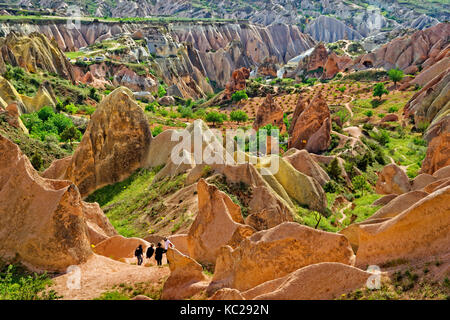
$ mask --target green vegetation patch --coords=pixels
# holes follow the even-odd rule
[[[145,218],[155,217],[164,207],[162,199],[166,195],[171,194],[184,187],[184,184],[186,175],[184,174],[171,178],[167,178],[157,182],[151,182],[161,167],[158,167],[151,170],[143,169],[139,169],[127,179],[121,182],[111,185],[105,187],[96,191],[87,198],[87,202],[98,202],[102,208],[112,224],[120,234],[126,237],[143,237],[148,234],[150,226]]]
[[[55,300],[61,298],[54,290],[46,290],[53,283],[46,273],[39,275],[35,273],[30,273],[23,267],[12,265],[0,265],[0,300]]]

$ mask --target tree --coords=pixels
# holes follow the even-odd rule
[[[199,109],[195,111],[194,116],[195,119],[204,119],[206,117],[206,113],[204,109]]]
[[[241,110],[235,110],[230,113],[230,119],[231,121],[235,121],[238,123],[242,122],[246,122],[248,119],[248,114]]]
[[[50,120],[57,129],[58,133],[59,134],[60,134],[67,128],[71,126],[73,126],[73,122],[67,117],[63,114],[55,114]]]
[[[97,102],[101,101],[100,100],[100,96],[97,93],[97,92],[96,88],[92,87],[91,86],[89,93],[89,97],[91,98]]]
[[[236,92],[232,94],[231,98],[233,102],[239,102],[241,100],[247,100],[248,98],[248,96],[244,90],[239,90],[241,91],[236,91]]]
[[[361,190],[363,196],[364,193],[364,190],[368,189],[368,185],[366,179],[361,175],[357,176],[356,176],[352,179],[352,183],[355,190]]]
[[[70,145],[72,145],[72,141],[75,140],[79,140],[81,137],[81,132],[73,126],[70,126],[65,129],[60,136],[62,141],[69,141]]]
[[[388,71],[388,75],[390,79],[394,82],[395,88],[397,88],[397,82],[401,81],[403,79],[404,75],[403,71],[398,69],[392,69]]]
[[[160,98],[166,95],[167,92],[165,88],[161,85],[160,85],[158,89],[158,97],[160,97]]]
[[[194,115],[191,107],[180,106],[177,111],[179,112],[181,117],[184,118],[191,119],[195,116]]]
[[[383,94],[388,94],[388,90],[385,88],[384,84],[380,82],[375,85],[373,92],[373,96],[375,97],[379,97],[379,99],[380,101]]]
[[[371,110],[369,110],[365,112],[365,115],[370,118],[371,117],[373,116],[373,111]]]
[[[39,110],[37,114],[38,114],[38,116],[42,121],[46,121],[55,114],[52,108],[48,106],[45,106]]]
[[[213,123],[214,126],[217,124],[215,123],[222,124],[224,120],[224,115],[216,111],[212,111],[208,113],[207,113],[206,117],[206,121],[209,122]]]
[[[341,168],[339,165],[338,159],[335,157],[330,163],[327,168],[327,172],[332,179],[336,181],[338,181],[341,175]]]

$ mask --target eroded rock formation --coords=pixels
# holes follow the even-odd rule
[[[215,264],[216,259],[220,249],[224,245],[230,245],[233,243],[240,243],[244,237],[248,237],[256,231],[252,227],[243,225],[244,221],[239,206],[233,203],[231,199],[224,193],[220,191],[213,185],[209,185],[202,179],[197,183],[198,197],[198,203],[199,211],[196,218],[189,231],[187,240],[188,242],[189,256],[203,264]]]
[[[0,135],[0,199],[0,240],[2,244],[0,248],[0,254],[4,260],[21,262],[32,270],[65,271],[68,266],[75,265],[85,262],[92,254],[86,221],[84,205],[77,187],[68,181],[56,180],[51,180],[43,178],[35,171],[27,157],[23,155],[18,146]]]
[[[272,229],[261,231],[242,241],[239,247],[233,250],[230,246],[223,246],[216,262],[215,272],[211,283],[208,289],[210,293],[222,288],[232,288],[245,291],[267,281],[282,277],[304,266],[322,262],[338,262],[350,265],[354,264],[354,255],[349,243],[344,236],[317,230],[294,223],[283,223]]]
[[[294,112],[298,117],[292,119],[288,144],[288,148],[305,149],[308,151],[316,153],[327,149],[331,141],[331,117],[329,108],[324,98],[318,93],[306,107],[306,102],[298,104],[296,108],[304,109],[302,112]]]
[[[378,178],[376,188],[377,193],[382,194],[402,194],[411,191],[411,185],[408,177],[404,171],[401,168],[394,164],[390,164],[385,166],[382,171],[378,174]]]
[[[105,98],[101,102],[92,116],[87,129],[80,144],[75,152],[64,176],[75,183],[79,188],[82,196],[86,196],[100,187],[120,181],[128,177],[137,169],[141,167],[147,155],[152,138],[147,119],[141,107],[134,102],[132,92],[125,88],[118,88]]]
[[[282,108],[275,104],[275,102],[271,94],[268,94],[261,105],[259,107],[253,125],[253,129],[257,130],[266,125],[270,124],[278,127],[282,131],[284,130],[284,126],[283,117],[284,114]]]

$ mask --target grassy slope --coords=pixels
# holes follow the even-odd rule
[[[108,186],[96,191],[86,199],[90,202],[98,202],[113,225],[119,233],[127,237],[144,237],[155,232],[157,222],[165,221],[163,200],[164,196],[171,194],[180,189],[184,186],[185,175],[181,175],[170,179],[165,179],[155,183],[151,183],[154,177],[160,168],[156,168],[152,170],[141,169],[137,171],[127,179],[121,182]],[[172,230],[176,230],[176,225],[181,221],[171,221],[166,221],[172,225]],[[155,224],[150,224],[151,220]]]
[[[52,162],[56,159],[60,159],[66,157],[70,155],[70,151],[60,148],[56,143],[47,143],[33,138],[25,134],[22,130],[12,127],[7,123],[3,121],[0,116],[0,134],[4,136],[13,142],[17,144],[23,153],[30,159],[36,154],[40,154],[43,162],[42,170],[48,168]]]

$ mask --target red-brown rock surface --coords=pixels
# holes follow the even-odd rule
[[[4,62],[14,66],[19,66],[32,73],[36,73],[40,69],[47,72],[57,74],[63,78],[71,81],[75,80],[72,66],[62,51],[58,47],[57,43],[51,40],[41,33],[35,32],[31,33],[27,36],[14,32],[10,32],[6,38],[0,38],[0,54]]]
[[[411,185],[408,177],[404,171],[401,168],[394,164],[390,164],[385,166],[382,171],[378,175],[378,179],[376,185],[376,192],[380,194],[402,194],[411,191]]]
[[[435,255],[448,253],[450,241],[450,192],[450,185],[429,195],[395,217],[383,222],[359,226],[359,246],[356,257],[356,262],[357,266],[363,266],[376,264],[379,265],[395,260],[402,259],[410,261],[426,258]]]
[[[304,112],[294,112],[294,114],[298,114],[298,118],[293,118],[292,121],[288,146],[289,148],[306,149],[311,152],[317,152],[326,150],[331,142],[331,120],[330,111],[325,100],[319,93],[313,99],[306,108],[302,102],[298,103],[297,108],[304,109]]]
[[[41,174],[42,177],[49,179],[64,179],[67,169],[70,164],[72,160],[72,156],[70,156],[65,158],[61,159],[54,160],[51,164],[49,168],[48,168],[43,172]]]
[[[427,65],[431,63],[427,59],[435,59],[435,54],[439,51],[446,45],[445,40],[450,34],[450,23],[441,23],[427,29],[416,31],[414,34],[402,37],[396,38],[388,43],[372,52],[358,58],[359,64],[369,67],[382,67],[386,69],[399,68],[403,70],[407,73],[415,73],[419,66],[423,64]]]
[[[166,300],[179,300],[189,298],[207,287],[206,277],[203,273],[203,269],[201,265],[191,258],[182,254],[178,250],[169,248],[167,252],[167,256],[171,273],[164,285],[162,293],[161,299]]]
[[[276,57],[268,57],[264,59],[263,63],[258,66],[258,70],[257,72],[258,76],[269,77],[276,78],[277,76],[278,65],[278,61]]]
[[[313,178],[322,186],[326,184],[330,179],[328,175],[322,168],[318,163],[316,163],[309,153],[305,150],[290,149],[284,154],[284,158],[297,170],[302,173]]]
[[[148,121],[141,107],[133,100],[131,90],[122,87],[115,90],[101,102],[92,116],[82,140],[75,152],[67,169],[65,177],[77,185],[83,197],[103,186],[117,182],[129,177],[136,169],[140,168],[147,154],[152,139]]]
[[[266,180],[271,177],[275,179],[272,175],[263,177],[253,165],[246,163],[238,165],[210,165],[214,172],[224,175],[228,183],[243,185],[248,187],[248,191],[251,191],[249,195],[245,196],[243,200],[248,209],[248,215],[244,222],[257,230],[262,230],[274,227],[281,223],[289,221],[293,221],[293,212],[288,195],[285,190],[274,190]],[[192,178],[200,176],[204,166],[197,166],[187,175],[187,181],[193,182],[199,179]]]
[[[138,245],[142,245],[145,253],[146,248],[150,246],[148,242],[142,239],[138,238],[126,238],[120,235],[116,235],[106,239],[95,246],[94,250],[96,254],[102,255],[115,260],[119,260],[129,258],[133,258],[135,250],[138,246]]]
[[[203,264],[215,264],[219,249],[224,245],[229,245],[233,242],[238,243],[242,240],[244,236],[248,237],[256,231],[252,227],[244,225],[244,221],[239,206],[232,202],[229,196],[219,190],[216,186],[207,184],[203,179],[197,183],[198,197],[198,214],[189,231],[188,236],[188,242],[189,256]],[[241,239],[233,239],[237,237]]]
[[[18,146],[0,135],[0,243],[0,254],[3,260],[15,259],[33,270],[64,271],[69,265],[76,265],[86,261],[92,254],[84,210],[80,195],[76,186],[67,181],[44,179],[35,171],[27,157],[23,155]]]
[[[428,147],[426,156],[422,164],[421,172],[424,173],[432,174],[436,171],[449,165],[450,165],[450,132],[446,132],[432,139]]]
[[[88,229],[88,236],[91,244],[96,245],[101,242],[113,236],[117,235],[117,232],[112,225],[101,209],[98,203],[90,203],[82,202],[83,211],[86,221]]]
[[[254,288],[242,293],[242,295],[245,299],[264,300],[330,300],[338,298],[342,294],[348,293],[365,286],[367,281],[372,274],[351,266],[345,264],[332,262],[324,262],[307,266],[297,270],[282,278],[266,282]]]
[[[395,122],[399,121],[399,117],[395,114],[389,114],[385,116],[379,121],[383,123],[384,122]]]
[[[345,71],[346,68],[351,66],[353,63],[353,61],[349,56],[345,55],[337,55],[336,53],[332,52],[328,57],[324,67],[324,73],[322,77],[322,78],[327,79],[332,79],[338,72]]]
[[[320,68],[324,68],[328,58],[328,52],[324,44],[321,41],[314,49],[310,55],[301,60],[300,61],[297,68],[299,70],[303,70],[307,72],[311,72],[319,69]]]
[[[270,124],[278,127],[282,132],[284,127],[283,116],[283,109],[276,105],[274,100],[271,94],[268,94],[261,105],[259,107],[253,125],[253,129],[257,130],[266,125]]]
[[[239,247],[234,250],[228,246],[222,247],[221,252],[217,260],[213,279],[208,289],[210,293],[222,288],[234,288],[242,291],[247,290],[267,281],[282,277],[300,268],[308,265],[323,262],[337,262],[352,265],[354,261],[354,255],[348,240],[342,235],[317,230],[295,223],[283,223],[272,229],[261,231],[242,241]]]
[[[242,67],[242,68],[234,70],[231,77],[230,81],[226,84],[225,91],[225,95],[226,99],[231,99],[231,95],[235,92],[237,91],[244,90],[246,87],[246,80],[249,78],[250,74],[250,70],[244,67]]]

